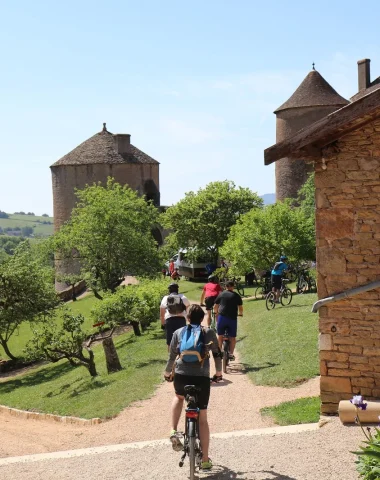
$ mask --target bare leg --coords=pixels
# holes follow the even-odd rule
[[[219,349],[222,350],[223,340],[223,335],[218,335],[218,341]]]
[[[207,410],[200,410],[199,419],[199,431],[200,441],[202,449],[202,461],[208,461],[209,459],[209,450],[210,434],[208,422],[207,417]]]
[[[211,325],[211,310],[208,310],[207,313],[207,324],[209,328]]]
[[[184,397],[182,396],[176,395],[173,400],[172,405],[171,417],[172,419],[172,428],[173,430],[177,430],[179,421],[182,411],[183,407]]]
[[[234,352],[234,351],[236,344],[236,337],[230,337],[230,354],[233,354]]]

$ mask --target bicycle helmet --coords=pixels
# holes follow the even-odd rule
[[[215,282],[217,279],[215,275],[211,275],[208,277],[208,281],[211,282]]]
[[[170,293],[176,292],[177,293],[178,293],[179,287],[178,283],[172,283],[170,284],[169,284],[168,288]]]
[[[284,255],[280,257],[281,262],[282,261],[287,260],[287,257]]]

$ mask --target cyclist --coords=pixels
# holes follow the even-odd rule
[[[202,458],[201,469],[208,470],[212,468],[212,462],[208,455],[209,451],[210,432],[207,417],[207,410],[210,394],[210,362],[208,356],[204,359],[203,364],[199,362],[184,362],[181,358],[177,358],[179,349],[178,347],[183,329],[179,329],[174,334],[170,346],[169,357],[164,374],[166,380],[171,381],[173,369],[174,371],[174,384],[175,396],[172,403],[171,412],[172,430],[170,436],[170,440],[175,451],[180,451],[183,446],[180,439],[180,435],[177,431],[178,425],[183,407],[185,393],[184,389],[186,385],[193,385],[198,386],[201,390],[198,396],[198,403],[200,411],[199,418],[199,433],[202,450]],[[211,343],[210,348],[212,352],[215,364],[216,374],[212,380],[217,381],[222,380],[222,362],[215,332],[211,329],[205,327],[203,343],[206,345]],[[200,325],[204,318],[204,312],[199,305],[194,304],[189,307],[187,319],[191,325]]]
[[[200,301],[201,306],[205,302],[206,309],[207,313],[207,324],[209,328],[211,324],[211,310],[214,306],[215,301],[218,296],[222,291],[221,287],[216,276],[210,275],[208,278],[208,283],[204,285]]]
[[[275,294],[275,303],[280,303],[279,299],[281,286],[282,284],[282,278],[285,271],[289,268],[287,264],[284,262],[288,259],[287,258],[284,254],[280,257],[280,261],[275,264],[271,272],[272,288],[272,290]]]
[[[161,302],[160,309],[160,315],[161,323],[162,327],[166,329],[166,338],[168,347],[168,351],[174,333],[176,330],[186,325],[186,311],[190,304],[189,300],[187,299],[185,295],[179,293],[179,287],[178,283],[171,283],[168,288],[169,292],[169,295],[164,296]],[[168,308],[168,298],[171,294],[171,296],[179,297],[182,301],[182,305],[180,304],[173,309],[170,305]],[[178,298],[174,299],[178,301]],[[181,306],[183,308],[178,308]]]
[[[241,296],[234,291],[235,283],[229,280],[226,284],[226,290],[219,294],[219,295],[215,301],[214,310],[218,316],[217,325],[217,329],[219,348],[222,349],[223,338],[226,327],[228,328],[230,340],[230,360],[235,360],[233,353],[236,345],[237,325],[237,316],[243,316],[243,304]]]

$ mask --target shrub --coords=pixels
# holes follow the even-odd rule
[[[153,322],[159,320],[159,308],[161,299],[167,291],[167,281],[161,280],[140,280],[140,284],[119,287],[114,294],[106,294],[101,302],[98,302],[91,313],[93,319],[96,323],[103,321],[110,327],[125,323],[131,323],[134,327],[135,332],[138,336],[138,324],[143,330]]]

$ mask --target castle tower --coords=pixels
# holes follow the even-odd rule
[[[348,104],[349,101],[340,96],[320,74],[319,72],[313,69],[305,78],[290,98],[275,111],[276,117],[276,143],[283,141],[292,136],[298,131],[319,120],[334,111]],[[296,198],[298,191],[305,182],[309,172],[313,170],[306,162],[293,159],[289,157],[276,162],[275,170],[276,182],[276,200],[281,201],[287,198]]]
[[[77,201],[74,189],[83,189],[87,184],[91,185],[95,182],[100,182],[105,185],[109,176],[122,185],[128,185],[131,189],[136,190],[157,206],[160,206],[159,179],[159,163],[155,160],[131,144],[129,134],[113,134],[107,130],[105,123],[103,129],[56,162],[51,166],[53,194],[54,222],[54,228],[56,232],[70,218],[72,210],[75,206]],[[56,268],[59,273],[75,273],[80,266],[73,264],[63,263],[56,259]],[[63,285],[56,284],[58,289],[64,289]]]

